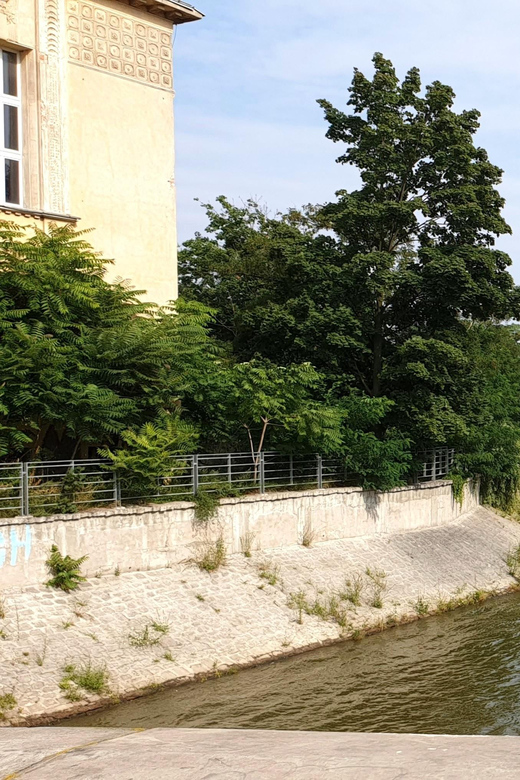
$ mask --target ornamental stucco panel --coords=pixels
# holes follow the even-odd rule
[[[105,8],[79,0],[68,0],[67,39],[69,61],[74,63],[108,72],[114,75],[133,79],[157,88],[172,90],[172,70],[171,33],[163,28],[109,8]]]
[[[43,195],[43,208],[54,213],[68,213],[68,170],[67,166],[68,148],[68,139],[66,115],[67,103],[66,81],[62,54],[64,21],[64,10],[59,0],[40,0],[39,9],[40,109],[41,133],[40,151],[42,159]]]

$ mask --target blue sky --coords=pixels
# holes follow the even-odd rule
[[[453,86],[457,94],[456,110],[476,107],[482,112],[481,129],[476,140],[489,151],[491,160],[505,170],[501,191],[507,201],[505,214],[515,234],[500,240],[499,247],[512,254],[514,278],[520,283],[520,56],[519,52],[520,8],[517,0],[365,0],[357,3],[333,0],[198,0],[197,7],[206,15],[204,20],[177,28],[175,53],[178,220],[180,242],[205,228],[205,216],[194,198],[209,202],[222,193],[237,202],[256,196],[273,211],[331,199],[336,189],[355,187],[355,174],[334,162],[341,148],[324,138],[326,126],[315,99],[324,97],[344,107],[354,66],[370,75],[372,54],[378,50],[393,61],[401,77],[410,66],[420,67],[424,85],[437,78]]]

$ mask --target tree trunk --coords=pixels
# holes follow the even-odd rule
[[[373,349],[373,366],[372,389],[372,393],[375,398],[381,396],[381,375],[383,364],[383,346],[384,342],[383,331],[383,296],[378,298],[374,326]]]

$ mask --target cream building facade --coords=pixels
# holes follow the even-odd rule
[[[129,280],[135,288],[147,290],[146,299],[162,303],[177,297],[177,245],[175,204],[172,46],[174,26],[201,19],[203,15],[182,0],[39,0],[0,0],[1,99],[0,160],[0,218],[46,229],[50,223],[76,225],[81,229],[95,229],[87,239],[106,257],[115,260],[109,275]]]

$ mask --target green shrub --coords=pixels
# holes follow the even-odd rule
[[[227,561],[227,555],[226,546],[223,537],[221,536],[214,542],[208,542],[203,545],[200,554],[197,558],[193,559],[200,569],[208,572],[212,572],[225,565]]]
[[[83,563],[87,560],[88,556],[84,556],[79,559],[72,559],[69,555],[63,556],[56,545],[52,545],[49,558],[46,562],[49,572],[54,576],[45,584],[49,587],[60,589],[66,592],[78,589],[80,583],[87,580],[80,573],[80,569]]]
[[[448,475],[446,479],[451,480],[452,484],[452,490],[454,499],[462,508],[464,497],[464,491],[467,480],[458,472],[455,472]]]
[[[204,490],[199,490],[194,498],[195,510],[195,518],[198,523],[207,523],[217,515],[219,504],[220,506],[220,497],[218,493],[214,492],[208,492]]]

